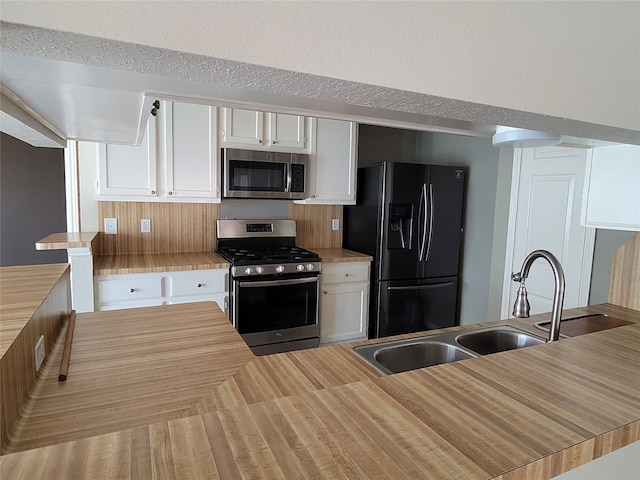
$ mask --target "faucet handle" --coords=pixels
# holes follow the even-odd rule
[[[512,272],[511,277],[511,279],[515,282],[522,282],[523,280],[522,276],[520,272]]]

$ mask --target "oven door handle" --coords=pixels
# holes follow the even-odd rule
[[[239,281],[238,283],[239,287],[266,287],[282,285],[291,285],[296,284],[318,282],[318,276],[301,278],[291,279],[276,280],[260,281]]]

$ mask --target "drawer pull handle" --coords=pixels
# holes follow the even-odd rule
[[[199,288],[201,288],[203,285],[200,283],[198,283],[197,286]]]
[[[326,296],[328,293],[327,291],[323,291],[323,292]]]
[[[349,277],[350,275],[351,274],[347,273],[346,272],[345,277]]]
[[[133,289],[132,287],[130,290],[130,293],[134,293],[135,291],[134,287]]]

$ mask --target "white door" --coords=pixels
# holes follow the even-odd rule
[[[200,198],[219,199],[218,176],[217,117],[216,108],[212,106],[173,102],[163,102],[161,113],[163,117],[164,151],[166,178],[166,188],[165,195],[174,198]]]
[[[565,275],[565,292],[564,309],[587,305],[588,299],[595,229],[580,227],[580,214],[586,162],[587,150],[561,147],[519,149],[515,149],[509,228],[505,266],[505,280],[503,292],[502,318],[510,317],[519,284],[510,280],[510,273],[520,271],[524,259],[532,250],[542,249],[550,251],[562,264]],[[551,311],[554,290],[553,273],[545,259],[537,259],[532,265],[526,284],[532,314]]]

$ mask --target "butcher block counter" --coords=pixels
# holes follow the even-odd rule
[[[22,407],[0,458],[0,478],[30,479],[193,478],[430,478],[511,479],[550,478],[640,439],[640,312],[608,304],[564,311],[564,318],[602,312],[633,324],[536,346],[393,375],[385,376],[355,355],[349,344],[255,358],[215,304],[209,302],[78,315],[67,382],[57,382],[65,332],[64,328]],[[532,323],[548,319],[548,313],[525,320],[516,319],[455,328],[464,329],[494,323],[511,324],[539,334]],[[325,262],[366,260],[336,248],[318,252]],[[2,409],[6,407],[7,390],[3,382]]]
[[[602,312],[634,324],[535,346],[384,377],[352,352],[352,345],[341,345],[255,358],[214,303],[205,302],[77,315],[68,381],[57,382],[62,340],[58,342],[14,430],[8,452],[0,458],[0,477],[13,479],[254,478],[276,479],[321,478],[384,478],[523,479],[551,477],[640,439],[640,312],[607,304],[565,311],[565,317]],[[530,325],[549,316],[540,314],[530,319],[504,322],[541,333]]]
[[[214,252],[196,252],[192,253],[154,254],[120,255],[95,256],[93,270],[95,275],[129,274],[134,273],[164,272],[229,268],[228,262]],[[340,248],[312,249],[321,256],[323,262],[327,263],[371,261],[372,257],[345,249]]]

